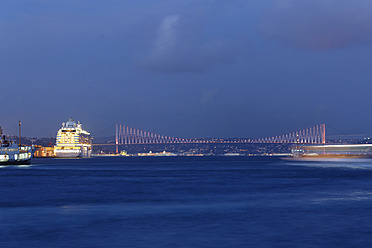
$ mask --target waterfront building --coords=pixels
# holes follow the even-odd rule
[[[54,148],[55,147],[44,147],[36,145],[35,148],[34,157],[38,158],[55,157]]]

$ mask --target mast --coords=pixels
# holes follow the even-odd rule
[[[19,146],[21,146],[21,122],[19,119]]]

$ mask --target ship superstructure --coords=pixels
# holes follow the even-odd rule
[[[62,123],[62,128],[58,131],[56,139],[56,144],[54,148],[55,156],[58,157],[74,158],[77,157],[91,157],[91,150],[92,140],[89,132],[82,129],[82,124],[79,122],[76,123],[73,118],[69,118],[69,119],[66,123]]]

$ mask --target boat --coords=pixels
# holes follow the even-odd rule
[[[90,157],[91,153],[92,139],[90,133],[82,129],[82,125],[79,121],[76,123],[73,118],[69,118],[68,122],[62,123],[62,127],[58,131],[56,139],[56,144],[54,148],[55,157],[60,158],[83,158]]]
[[[322,160],[345,159],[372,159],[372,144],[329,144],[327,145],[319,145],[301,146],[296,146],[292,151],[291,158],[306,160]]]
[[[26,165],[31,163],[31,161],[33,154],[33,146],[21,145],[20,138],[19,139],[19,143],[15,140],[11,140],[7,139],[5,135],[3,135],[3,132],[1,126],[0,129],[0,165]],[[21,137],[20,134],[19,137]],[[19,125],[21,124],[20,122]]]
[[[297,146],[298,147],[293,148],[291,151],[291,157],[298,158],[304,157],[305,155],[305,151]]]

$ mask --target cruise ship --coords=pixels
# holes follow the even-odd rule
[[[69,118],[69,119],[66,123],[62,123],[62,128],[58,131],[56,139],[56,144],[54,148],[55,156],[62,158],[79,158],[77,157],[83,158],[91,156],[91,150],[92,140],[89,132],[82,129],[82,124],[79,122],[76,123],[73,118]]]

